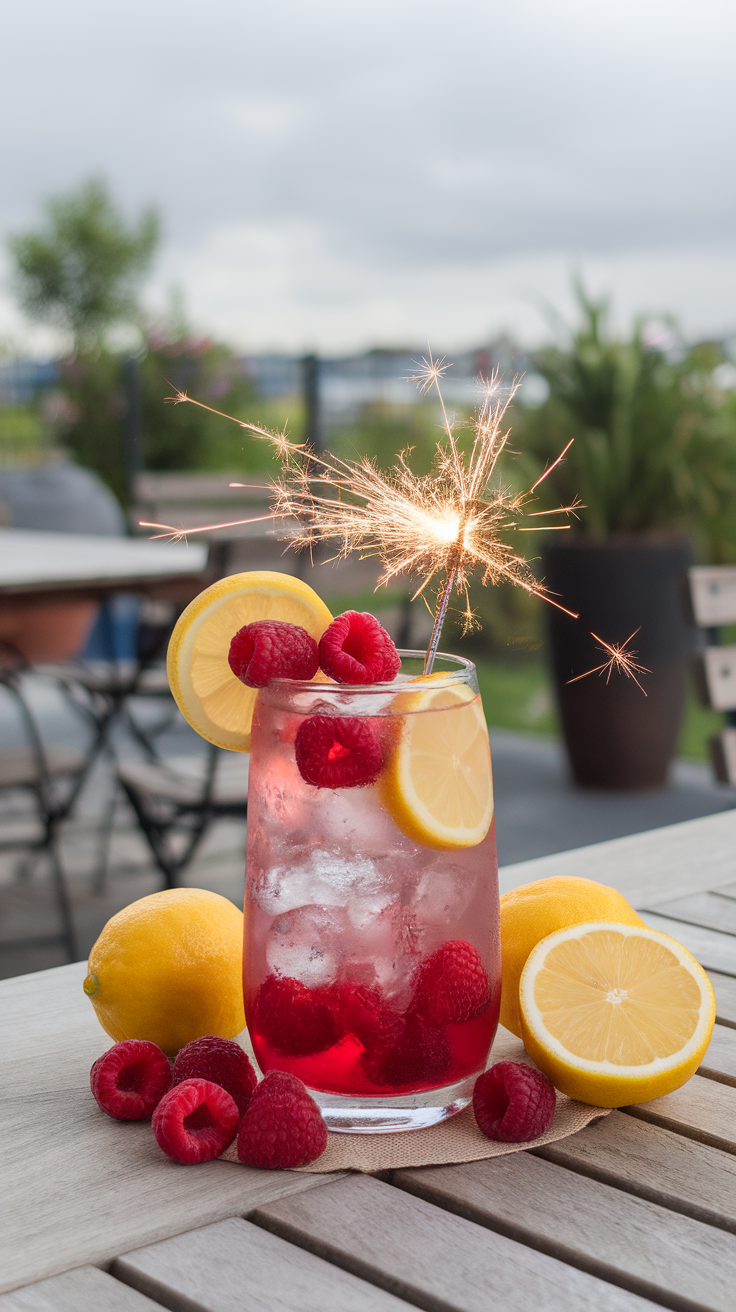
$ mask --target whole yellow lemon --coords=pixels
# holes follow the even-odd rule
[[[532,882],[505,893],[500,900],[500,918],[502,965],[502,986],[500,1023],[516,1035],[522,1037],[521,1016],[519,1002],[519,984],[523,968],[533,948],[547,936],[569,926],[594,921],[606,921],[642,926],[644,922],[617,889],[584,878],[557,876]]]
[[[91,951],[83,990],[90,998],[102,1027],[116,1041],[133,1038],[154,1041],[171,1058],[188,1042],[207,1033],[233,1039],[245,1026],[242,986],[243,913],[227,899],[215,893],[199,889],[179,888],[151,894],[127,906],[108,921]]]

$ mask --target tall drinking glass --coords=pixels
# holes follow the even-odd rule
[[[475,1077],[484,1069],[498,1020],[501,987],[498,884],[490,757],[474,665],[458,657],[439,656],[431,679],[421,679],[420,652],[402,652],[402,669],[394,683],[358,686],[277,679],[259,692],[253,721],[249,789],[245,910],[244,997],[250,1036],[261,1070],[289,1070],[308,1085],[330,1129],[356,1133],[406,1130],[434,1124],[461,1110],[469,1102]],[[468,740],[474,744],[452,798],[438,770],[438,795],[427,798],[427,778],[421,783],[422,750],[432,779],[431,760],[450,760]],[[348,770],[343,784],[332,787],[351,751],[357,759],[357,783]],[[461,827],[464,808],[476,829]],[[417,768],[421,785],[415,793],[412,772]]]

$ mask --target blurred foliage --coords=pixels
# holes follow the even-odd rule
[[[31,446],[35,445],[42,441],[46,434],[46,426],[38,409],[31,405],[22,406],[18,405],[0,408],[0,443],[11,442],[17,442]]]
[[[91,355],[79,354],[62,362],[59,386],[67,404],[66,412],[59,422],[58,439],[77,462],[95,471],[124,504],[127,499],[127,484],[125,462],[124,425],[127,408],[120,358],[110,352],[101,350]]]
[[[72,334],[76,350],[82,353],[101,348],[106,332],[113,326],[138,322],[137,290],[141,280],[149,266],[159,239],[159,224],[154,210],[143,212],[137,224],[127,225],[115,206],[103,180],[93,177],[76,191],[50,199],[45,206],[45,227],[9,238],[9,250],[15,266],[13,280],[21,306],[32,317]]]
[[[183,333],[178,339],[169,340],[164,336],[149,339],[147,351],[140,365],[142,412],[142,463],[144,468],[157,471],[178,470],[270,470],[273,464],[268,443],[257,439],[233,423],[195,405],[173,404],[168,400],[175,390],[185,391],[198,400],[238,418],[253,420],[254,388],[239,362],[226,346],[207,340],[197,340]]]
[[[0,469],[32,466],[43,462],[48,459],[52,445],[52,432],[39,407],[34,404],[5,406],[0,407]]]
[[[463,602],[458,598],[449,611],[443,638],[443,645],[467,655],[472,659],[484,655],[506,652],[520,658],[537,654],[543,645],[545,628],[544,601],[509,583],[483,586],[478,575],[471,580],[469,591],[475,626],[467,632],[465,628]]]
[[[133,358],[140,396],[142,438],[141,467],[154,471],[185,470],[227,471],[236,474],[252,471],[265,476],[277,472],[269,444],[248,434],[238,426],[199,407],[166,401],[176,390],[187,390],[191,395],[238,418],[252,419],[258,407],[252,384],[233,353],[221,344],[183,337],[173,342],[159,336],[150,338],[145,353]],[[125,504],[128,494],[125,454],[125,427],[131,401],[130,361],[101,349],[91,354],[78,354],[62,364],[61,389],[69,407],[59,429],[59,438],[77,461],[95,470]]]
[[[545,498],[568,504],[576,497],[583,503],[578,513],[580,528],[597,535],[658,530],[691,531],[709,560],[729,557],[736,545],[736,402],[715,385],[714,373],[724,356],[718,346],[708,343],[667,351],[647,342],[642,322],[636,325],[629,340],[618,340],[608,331],[608,303],[591,301],[580,286],[576,287],[582,321],[567,347],[551,346],[536,353],[533,364],[549,385],[549,398],[536,409],[517,405],[512,416],[514,445],[536,458],[538,471],[556,458],[572,437],[575,441],[565,458],[545,482]]]
[[[353,423],[335,426],[329,434],[326,444],[332,453],[344,459],[357,459],[365,456],[374,459],[379,468],[385,470],[394,465],[402,452],[410,451],[410,465],[415,472],[422,474],[429,470],[437,444],[442,435],[438,405],[431,400],[414,405],[392,405],[385,403],[364,404]]]

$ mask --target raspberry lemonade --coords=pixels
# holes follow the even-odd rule
[[[336,618],[306,582],[263,570],[222,579],[196,597],[177,622],[169,647],[168,666],[171,691],[186,718],[211,744],[250,753],[244,955],[244,999],[251,1040],[262,1071],[285,1070],[310,1088],[331,1128],[355,1132],[396,1131],[434,1124],[462,1109],[470,1100],[474,1079],[484,1069],[498,1019],[500,996],[499,907],[490,751],[474,666],[464,659],[439,655],[435,673],[423,675],[423,653],[398,651],[375,617],[350,611]]]
[[[461,658],[440,656],[434,675],[423,679],[420,652],[398,653],[391,643],[385,665],[369,667],[376,684],[272,678],[257,694],[252,723],[245,909],[244,994],[250,1036],[261,1070],[284,1069],[299,1077],[315,1096],[331,1129],[355,1132],[394,1131],[427,1126],[454,1114],[469,1102],[475,1077],[484,1069],[497,1025],[500,999],[499,905],[490,752],[474,666]],[[347,679],[351,671],[334,665],[320,643],[320,666],[332,677]]]

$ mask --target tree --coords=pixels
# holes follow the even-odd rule
[[[101,347],[106,331],[117,324],[138,322],[137,289],[151,262],[159,237],[159,222],[154,210],[147,210],[129,227],[116,208],[103,179],[92,178],[77,191],[49,199],[45,207],[46,224],[42,229],[16,235],[9,240],[9,249],[15,265],[14,284],[21,306],[31,317],[48,323],[71,334],[77,353],[84,355]]]

